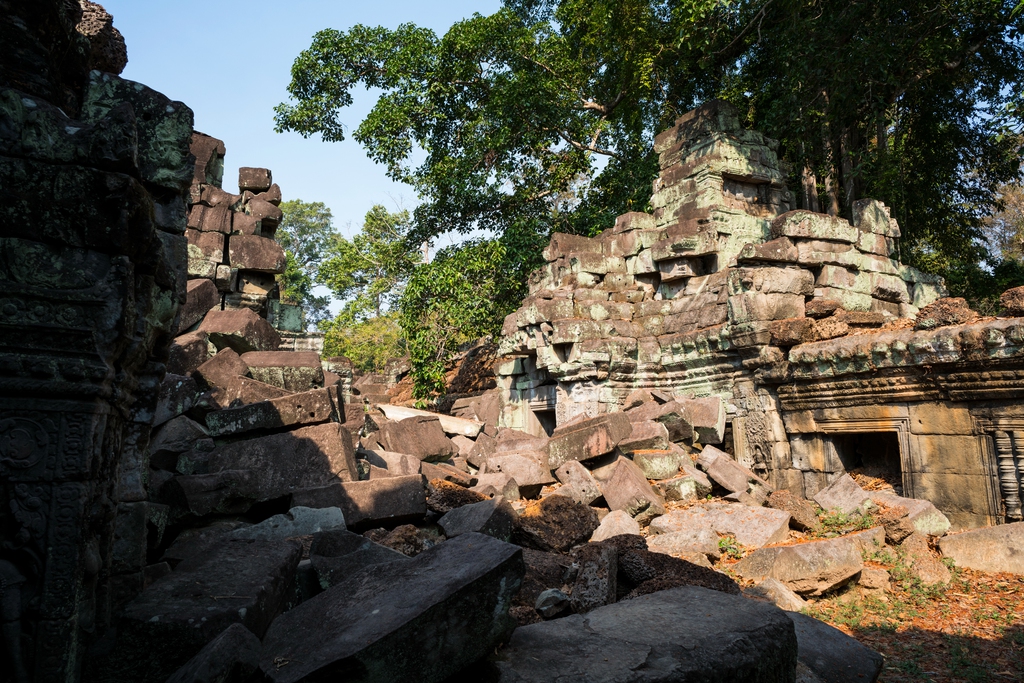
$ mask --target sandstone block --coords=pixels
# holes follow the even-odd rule
[[[229,408],[210,413],[206,417],[206,422],[212,436],[223,436],[243,433],[256,430],[263,430],[327,422],[344,422],[343,408],[340,402],[337,388],[328,388],[302,392],[238,407]]]
[[[907,498],[880,492],[869,492],[872,502],[880,506],[884,505],[889,508],[903,508],[906,512],[902,521],[912,530],[931,536],[941,537],[950,529],[950,523],[947,517],[930,502],[925,500]]]
[[[314,534],[309,551],[310,561],[321,589],[325,590],[357,575],[370,566],[392,562],[402,562],[410,560],[407,556],[395,550],[375,543],[361,535],[342,529],[334,529]]]
[[[588,613],[517,628],[508,645],[496,657],[501,683],[546,683],[553,680],[635,681],[637,669],[643,666],[652,651],[665,652],[656,670],[645,668],[646,683],[719,678],[737,683],[779,683],[792,680],[797,656],[797,643],[793,623],[782,611],[770,605],[698,587],[679,587],[600,607]],[[741,637],[747,645],[740,653],[733,645]],[[701,610],[691,609],[699,603]]]
[[[761,479],[734,460],[727,453],[709,445],[704,447],[697,462],[711,480],[731,493],[745,493],[758,492],[765,497],[771,490],[770,484]]]
[[[555,476],[563,486],[557,491],[561,494],[568,495],[579,503],[589,505],[602,495],[598,484],[589,470],[576,460],[566,462],[555,471]]]
[[[322,497],[328,494],[334,496],[333,504],[343,510],[348,528],[357,531],[385,525],[397,525],[421,520],[426,513],[426,485],[422,475],[415,474],[365,481],[349,481],[330,484],[326,491],[317,492],[321,502],[328,502]],[[302,500],[300,494],[293,494],[292,501]]]
[[[646,540],[650,551],[675,556],[686,556],[692,554],[701,554],[714,561],[718,560],[721,555],[718,542],[719,538],[715,531],[707,527],[694,527],[683,530],[666,533],[651,534]]]
[[[617,590],[617,565],[618,551],[614,546],[588,543],[573,549],[571,557],[578,570],[571,590],[570,605],[575,613],[585,613],[608,604],[615,602]]]
[[[227,388],[234,386],[240,377],[248,375],[249,371],[248,366],[232,348],[224,348],[212,358],[202,364],[193,371],[192,375],[201,387],[208,389]]]
[[[174,470],[178,454],[191,450],[197,441],[209,437],[209,432],[184,414],[169,421],[153,433],[150,443],[149,452],[151,466],[159,469]]]
[[[952,558],[958,567],[988,572],[1005,572],[1024,575],[1024,521],[991,527],[975,529],[942,537],[938,543],[943,556]]]
[[[662,451],[668,447],[669,441],[668,431],[662,423],[653,421],[632,422],[632,431],[628,436],[619,441],[618,448],[625,453],[632,453],[648,451]]]
[[[269,190],[273,183],[271,170],[263,168],[241,167],[239,171],[238,185],[240,191],[263,192]]]
[[[448,512],[438,520],[438,524],[449,539],[471,532],[483,534],[506,542],[511,539],[518,515],[504,498],[496,498],[458,507]]]
[[[804,295],[790,294],[767,294],[756,292],[745,292],[728,297],[729,320],[734,323],[742,323],[804,317]]]
[[[779,490],[771,493],[766,500],[766,506],[787,512],[791,515],[790,526],[794,529],[800,531],[811,531],[819,529],[821,525],[813,504],[809,501],[786,490]]]
[[[799,257],[797,248],[788,237],[780,237],[760,244],[745,244],[737,258],[738,263],[756,263],[760,262],[773,263],[796,263]]]
[[[841,537],[804,543],[792,546],[760,548],[743,558],[732,568],[738,575],[746,579],[761,581],[769,577],[777,579],[795,592],[802,595],[821,595],[844,584],[859,573],[863,566],[860,546],[856,540]]]
[[[159,426],[174,418],[187,412],[196,404],[200,393],[198,386],[192,377],[175,374],[168,372],[162,381],[152,423],[154,428]]]
[[[298,506],[292,508],[286,513],[272,516],[262,522],[224,533],[224,538],[230,540],[236,539],[265,541],[272,540],[283,540],[303,536],[309,536],[324,531],[345,528],[346,522],[342,510],[338,507],[312,508]]]
[[[685,475],[670,479],[658,480],[656,484],[658,490],[662,494],[666,501],[690,501],[702,497],[699,492],[702,488],[692,476]]]
[[[547,457],[544,453],[533,451],[496,453],[488,457],[480,471],[481,474],[505,473],[512,477],[516,482],[523,497],[533,498],[540,494],[541,486],[555,482],[547,463]]]
[[[178,330],[186,330],[190,328],[202,319],[210,309],[220,304],[220,295],[212,280],[203,278],[188,280],[187,287],[186,302],[179,311]]]
[[[685,412],[684,419],[691,424],[694,432],[694,440],[706,444],[718,444],[723,442],[726,422],[726,410],[724,402],[719,396],[700,398],[687,398],[677,399],[678,403],[683,406]]]
[[[814,618],[789,610],[786,615],[793,621],[798,641],[798,672],[803,669],[821,681],[832,683],[857,683],[876,681],[884,665],[884,657],[837,629]]]
[[[759,583],[744,590],[745,594],[756,599],[767,600],[784,611],[800,612],[807,606],[807,602],[776,578],[769,577]]]
[[[553,470],[570,460],[585,461],[611,452],[619,442],[630,434],[632,427],[628,417],[622,413],[611,413],[577,422],[555,429],[548,444],[548,466]]]
[[[666,402],[659,402],[652,399],[627,410],[625,414],[632,423],[653,420],[664,424],[668,431],[669,441],[676,442],[691,439],[693,435],[693,428],[686,418],[686,410],[683,405],[673,400]],[[642,395],[631,395],[630,398],[634,404],[641,399]],[[627,399],[627,406],[631,401]]]
[[[424,551],[411,561],[381,564],[306,601],[279,617],[269,630],[262,646],[261,669],[271,682],[284,683],[335,676],[353,681],[392,680],[441,681],[487,654],[507,638],[516,624],[507,611],[524,574],[521,549],[480,534],[468,533]],[[290,666],[277,666],[280,661],[290,661]]]
[[[457,448],[445,434],[436,415],[427,415],[408,418],[397,422],[386,421],[377,433],[377,440],[387,451],[412,454],[424,461],[442,461],[458,454]]]
[[[594,509],[564,496],[549,496],[526,506],[519,518],[519,526],[516,531],[517,543],[540,550],[565,552],[574,546],[587,541],[598,527],[597,513]]]
[[[772,225],[772,237],[778,237],[782,236],[814,240],[825,240],[853,244],[857,242],[859,235],[858,230],[842,219],[831,217],[827,215],[803,210],[786,212],[776,218]]]
[[[214,410],[222,410],[276,399],[289,396],[292,392],[239,375],[225,377],[221,385],[216,387],[213,392],[204,396],[201,402],[204,406]]]
[[[818,492],[814,497],[814,501],[824,510],[837,510],[845,514],[852,514],[866,511],[874,507],[871,496],[858,485],[849,475],[844,473],[826,488]]]
[[[240,354],[252,351],[269,351],[276,350],[280,343],[280,338],[276,330],[265,320],[249,309],[236,309],[232,310],[215,310],[208,312],[198,330],[207,333],[210,341],[219,349],[229,347]]]
[[[245,680],[258,669],[261,644],[255,635],[238,622],[228,627],[167,680],[167,683],[223,683]]]
[[[428,479],[428,495],[426,503],[429,510],[442,515],[461,506],[477,503],[489,499],[485,495],[454,483],[440,479]]]
[[[224,234],[217,232],[202,232],[187,228],[186,233],[188,256],[188,273],[189,277],[212,279],[215,275],[217,266],[224,261]]]
[[[175,338],[170,347],[167,368],[168,373],[179,375],[189,375],[210,357],[210,346],[208,342],[208,335],[204,332],[195,331],[181,335]]]
[[[640,468],[629,459],[621,458],[615,463],[607,481],[601,483],[601,490],[610,510],[623,510],[636,519],[638,523],[644,524],[665,512],[664,501],[661,495],[654,490]]]
[[[670,533],[703,528],[709,529],[720,535],[732,535],[740,545],[757,548],[769,544],[785,541],[788,537],[790,515],[785,512],[768,508],[759,508],[742,505],[726,504],[711,504],[691,507],[685,510],[675,510],[658,518],[651,523],[649,533],[654,534]]]
[[[615,536],[626,534],[640,535],[640,525],[627,512],[620,510],[613,510],[602,519],[597,529],[590,538],[591,542],[598,542],[606,540]]]
[[[288,262],[283,248],[275,241],[267,237],[252,235],[240,235],[232,235],[228,242],[229,262],[232,268],[270,273],[283,273]]]
[[[477,484],[470,489],[490,498],[500,496],[506,500],[511,501],[517,500],[521,497],[518,485],[514,478],[507,474],[503,473],[477,475]]]
[[[480,421],[420,410],[403,406],[387,404],[379,404],[378,408],[388,419],[401,421],[414,417],[421,417],[425,418],[432,417],[438,419],[441,427],[445,434],[452,437],[458,435],[474,439],[481,433],[485,423]]]
[[[1000,302],[1009,316],[1020,317],[1024,316],[1024,285],[1006,290],[1000,297]]]
[[[257,351],[242,354],[242,359],[248,365],[252,377],[259,381],[291,391],[301,392],[324,386],[324,374],[319,355],[315,352],[271,351]]]
[[[640,469],[647,479],[662,480],[673,478],[677,475],[684,456],[675,451],[662,449],[637,451],[633,452],[633,461]]]

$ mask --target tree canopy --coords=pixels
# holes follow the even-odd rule
[[[1000,187],[1019,179],[1024,96],[1024,15],[1016,0],[863,1],[859,0],[505,0],[499,12],[458,22],[442,36],[416,25],[321,30],[293,64],[289,101],[276,108],[276,127],[339,142],[351,134],[397,180],[414,186],[421,200],[412,215],[408,237],[414,244],[451,231],[489,233],[506,263],[499,269],[521,287],[552,231],[592,235],[612,225],[615,215],[647,207],[658,166],[651,150],[654,135],[692,107],[717,96],[738,105],[748,124],[779,140],[798,206],[849,217],[854,200],[869,196],[887,203],[902,226],[902,260],[949,276],[966,263],[991,262],[982,221],[998,203]],[[356,86],[380,90],[375,108],[353,129],[342,123]]]
[[[330,251],[335,237],[331,212],[324,203],[316,202],[310,203],[299,200],[292,200],[281,203],[281,208],[284,216],[274,236],[286,253],[287,259],[285,272],[278,277],[281,299],[301,305],[305,311],[307,321],[315,325],[329,317],[329,297],[314,295],[313,288],[320,283],[320,267]]]

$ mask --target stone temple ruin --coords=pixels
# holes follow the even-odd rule
[[[1024,574],[1021,504],[1020,318],[982,319],[943,295],[941,281],[897,263],[899,229],[877,202],[858,202],[854,224],[791,208],[770,140],[740,127],[734,110],[718,102],[689,113],[656,140],[662,163],[651,215],[632,213],[595,239],[555,235],[522,308],[506,320],[496,383],[479,383],[440,414],[391,403],[383,377],[356,377],[344,359],[321,360],[315,336],[303,334],[302,311],[279,300],[274,279],[285,259],[274,239],[282,194],[266,169],[242,168],[237,195],[222,189],[224,143],[195,131],[188,107],[118,75],[128,59],[109,15],[91,1],[0,3],[0,279],[0,683],[98,682],[497,681],[510,682],[722,680],[755,683],[877,680],[882,656],[801,610],[824,595],[886,596],[891,576],[864,557],[897,546],[917,581],[934,586],[951,580],[935,551],[970,570]],[[823,532],[825,510],[859,520],[855,529]],[[1010,313],[1024,314],[1024,290],[1003,295]],[[472,361],[476,374],[490,362],[483,352]]]
[[[848,470],[858,469],[890,480],[905,497],[928,499],[962,529],[1020,520],[1024,445],[1024,321],[1018,318],[978,320],[973,312],[930,305],[946,293],[941,280],[898,262],[900,227],[879,201],[856,201],[853,222],[793,208],[775,152],[776,142],[740,126],[735,109],[716,101],[687,114],[655,141],[662,171],[654,184],[653,214],[628,213],[595,239],[556,234],[545,254],[548,264],[531,276],[529,298],[504,323],[502,347],[503,425],[542,435],[576,418],[621,410],[629,394],[639,387],[700,400],[709,427],[699,442],[726,445],[740,463],[778,487],[810,498]]]

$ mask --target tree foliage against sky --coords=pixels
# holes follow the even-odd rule
[[[278,277],[281,299],[304,306],[307,323],[316,324],[329,317],[329,298],[322,296],[316,296],[313,292],[314,287],[320,283],[320,266],[330,251],[335,234],[332,222],[333,216],[325,204],[318,202],[308,203],[301,200],[282,201],[281,208],[284,216],[274,236],[287,254],[286,271]]]
[[[394,179],[414,186],[422,202],[413,212],[409,235],[415,243],[452,231],[468,234],[481,228],[497,240],[508,263],[500,269],[521,286],[552,231],[592,235],[610,226],[617,214],[646,208],[658,167],[651,151],[652,137],[684,112],[715,96],[737,104],[750,125],[779,140],[799,206],[847,216],[854,200],[870,196],[889,204],[903,231],[902,260],[944,273],[991,258],[981,228],[1003,185],[1019,177],[1021,123],[1024,119],[1024,15],[1012,0],[507,0],[497,13],[461,20],[443,36],[407,23],[395,29],[361,26],[320,31],[293,64],[290,101],[276,108],[276,127],[339,142],[351,134]],[[355,87],[379,89],[377,105],[356,127],[345,128],[345,111]]]

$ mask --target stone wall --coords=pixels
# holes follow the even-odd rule
[[[1024,331],[1020,319],[983,319],[946,301],[942,280],[898,262],[900,227],[883,204],[866,198],[855,203],[853,222],[792,208],[772,140],[741,127],[737,112],[725,102],[712,102],[683,116],[654,142],[662,170],[654,185],[651,213],[627,213],[596,238],[556,234],[544,254],[549,263],[531,276],[529,293],[521,308],[506,319],[500,349],[506,360],[498,370],[503,398],[502,424],[540,434],[575,418],[618,411],[636,388],[663,389],[682,397],[719,396],[730,425],[722,440],[738,461],[777,485],[810,496],[844,472],[875,437],[899,452],[897,477],[907,494],[930,498],[960,526],[987,525],[1017,515],[1021,464],[1013,434],[1020,428],[1013,403],[1023,392],[1017,375],[1024,353],[1018,341]],[[944,409],[962,417],[945,424]]]
[[[106,633],[117,608],[141,589],[147,516],[147,447],[157,394],[186,283],[185,199],[192,174],[192,111],[148,88],[91,67],[118,68],[115,50],[95,48],[85,33],[104,41],[111,36],[92,7],[87,31],[77,31],[83,9],[76,3],[42,0],[30,3],[0,2],[3,55],[0,59],[0,293],[0,586],[3,626],[1,679],[17,681],[75,681],[82,652]]]

